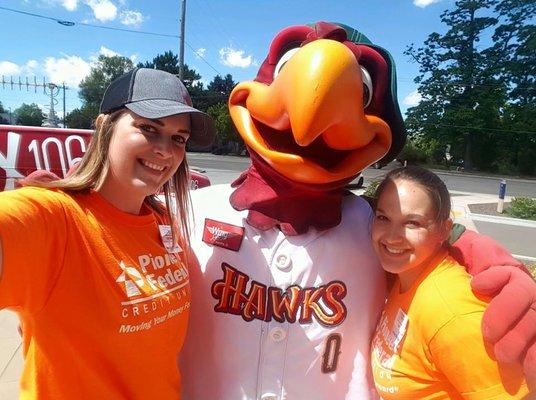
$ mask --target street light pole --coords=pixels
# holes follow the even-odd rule
[[[180,30],[179,63],[179,78],[182,82],[184,75],[184,42],[185,22],[186,4],[186,0],[182,0],[181,5],[181,9]]]

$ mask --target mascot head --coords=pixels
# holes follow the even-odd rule
[[[319,22],[315,24],[287,28],[276,35],[254,81],[240,82],[232,91],[229,102],[230,113],[236,127],[249,149],[253,165],[232,184],[236,189],[229,200],[236,210],[249,210],[247,219],[250,225],[262,230],[278,227],[286,234],[300,234],[312,227],[321,230],[332,228],[340,223],[345,186],[368,166],[380,160],[385,163],[394,159],[404,145],[406,135],[396,96],[396,77],[394,63],[389,53],[382,48],[373,44],[361,33],[347,26],[336,23]]]
[[[343,186],[368,166],[379,160],[386,162],[393,160],[404,145],[406,135],[396,96],[396,74],[393,59],[386,50],[373,44],[364,34],[343,24],[320,22],[311,25],[286,28],[276,35],[254,81],[242,82],[235,87],[229,99],[230,112],[234,123],[249,149],[254,162],[264,163],[281,175],[294,182],[309,185],[327,185],[331,187],[336,183]]]

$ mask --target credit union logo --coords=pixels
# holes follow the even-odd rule
[[[129,298],[141,295],[140,288],[144,286],[145,282],[143,277],[139,271],[135,268],[131,266],[126,265],[122,260],[120,266],[123,272],[119,276],[116,280],[119,284],[123,284],[127,295]]]

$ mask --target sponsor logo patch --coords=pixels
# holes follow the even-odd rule
[[[244,227],[237,226],[221,222],[206,218],[203,233],[203,241],[208,244],[224,248],[235,251],[239,251],[244,234]]]

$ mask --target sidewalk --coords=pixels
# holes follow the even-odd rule
[[[20,374],[22,370],[22,351],[21,340],[17,330],[18,321],[16,315],[8,311],[0,311],[0,399],[5,400],[16,400],[18,397],[18,382]],[[453,207],[452,210],[456,222],[464,224],[468,229],[479,230],[481,221],[487,221],[492,220],[491,224],[497,224],[515,226],[520,226],[530,230],[534,233],[532,237],[536,237],[536,221],[528,221],[502,217],[495,217],[471,213],[469,206],[471,204],[494,203],[498,200],[496,195],[483,195],[451,191]],[[536,253],[533,258],[531,255],[520,255],[523,261],[532,263],[536,262]],[[481,233],[487,234],[493,237],[490,233],[480,229]],[[508,196],[505,201],[511,200]]]
[[[18,321],[17,316],[13,313],[9,311],[0,311],[0,399],[5,400],[13,400],[18,399],[18,382],[22,369],[23,362],[22,353],[21,339],[17,331]]]
[[[471,211],[470,206],[473,205],[491,204],[495,209],[497,202],[497,195],[475,194],[464,192],[451,191],[451,196],[453,205],[452,210],[454,215],[455,221],[463,224],[468,228],[489,236],[496,240],[506,248],[518,259],[525,263],[530,264],[536,263],[536,249],[533,245],[527,246],[527,241],[531,238],[536,237],[536,221],[513,218],[505,214],[501,214],[495,213],[491,216],[489,213],[481,214],[475,211]],[[506,196],[504,202],[509,203],[512,199],[512,197]],[[471,207],[476,210],[479,207]]]

